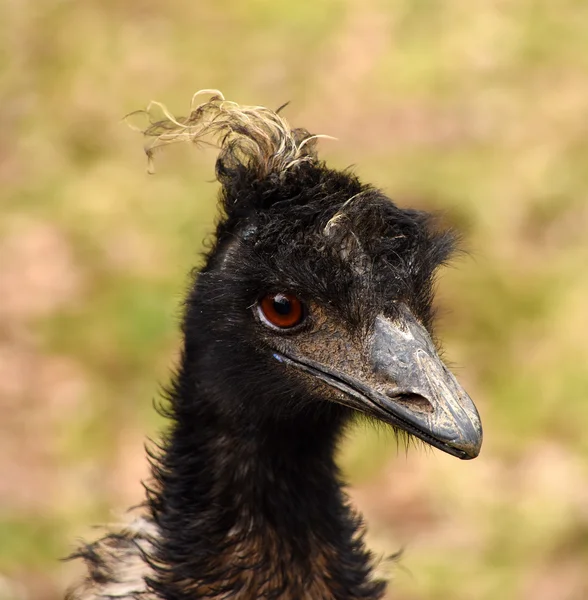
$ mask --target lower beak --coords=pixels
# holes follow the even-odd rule
[[[392,321],[381,316],[377,317],[371,344],[371,362],[376,378],[380,383],[370,392],[364,390],[379,418],[405,430],[433,446],[462,459],[473,459],[479,454],[483,436],[480,418],[473,402],[438,356],[431,338],[423,326],[419,324],[406,308],[399,319]]]

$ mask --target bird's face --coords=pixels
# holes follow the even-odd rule
[[[206,304],[219,313],[232,315],[224,330],[216,332],[224,353],[231,347],[232,370],[220,378],[239,387],[239,372],[257,380],[255,395],[268,410],[278,411],[289,397],[304,397],[313,403],[336,403],[382,421],[456,457],[470,460],[478,455],[483,437],[480,419],[473,402],[441,360],[431,335],[433,274],[437,266],[446,259],[451,244],[448,236],[430,232],[426,214],[400,210],[379,195],[356,208],[325,210],[315,214],[298,210],[271,215],[271,227],[250,225],[233,236],[202,276],[196,297]],[[208,369],[213,372],[220,363],[211,352]]]
[[[305,303],[290,293],[269,293],[253,306],[254,317],[258,321],[262,336],[272,359],[282,368],[291,372],[324,400],[341,404],[400,429],[451,455],[470,460],[478,455],[482,439],[481,423],[476,408],[468,395],[440,359],[430,335],[405,304],[401,303],[396,308],[394,318],[382,313],[372,318],[368,327],[350,331],[341,320],[316,302]]]

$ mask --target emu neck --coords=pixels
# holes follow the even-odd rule
[[[151,510],[162,535],[156,563],[158,576],[151,584],[163,599],[185,600],[196,598],[325,598],[381,598],[384,584],[371,580],[371,557],[362,544],[358,519],[347,505],[333,457],[336,440],[344,420],[344,414],[330,409],[321,415],[304,413],[283,421],[239,422],[224,417],[206,398],[177,399],[184,408],[176,412],[176,420],[163,457],[153,470],[160,489],[150,497]]]

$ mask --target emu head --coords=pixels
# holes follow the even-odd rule
[[[171,117],[152,123],[145,133],[154,139],[146,150],[150,156],[157,146],[183,139],[197,142],[212,134],[221,146],[216,168],[221,187],[222,212],[214,243],[189,295],[185,318],[186,356],[196,379],[221,412],[240,422],[255,423],[261,419],[286,420],[295,416],[357,411],[397,428],[461,459],[477,457],[483,439],[480,419],[472,401],[440,359],[431,333],[433,286],[436,268],[447,260],[453,248],[453,234],[438,229],[428,213],[399,208],[380,191],[359,181],[352,173],[330,169],[316,156],[316,138],[303,130],[292,130],[280,115],[262,107],[245,107],[228,102],[218,93],[181,120]]]

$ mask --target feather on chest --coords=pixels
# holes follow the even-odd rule
[[[384,586],[383,582],[367,581],[356,593],[340,583],[339,569],[356,570],[358,565],[345,563],[345,558],[337,549],[326,546],[315,540],[308,555],[302,558],[274,534],[259,535],[243,527],[236,527],[228,533],[225,545],[220,553],[208,556],[207,562],[198,561],[171,569],[157,557],[159,535],[156,527],[150,519],[140,517],[127,526],[79,549],[72,557],[84,559],[88,573],[82,584],[68,593],[67,600],[160,600],[164,599],[251,600],[259,598],[277,600],[348,600],[381,598]]]

